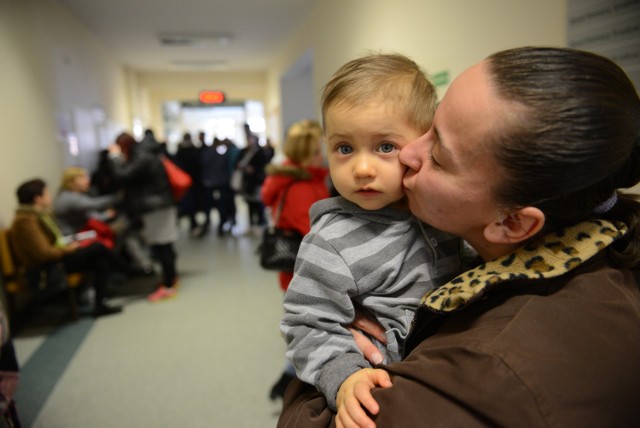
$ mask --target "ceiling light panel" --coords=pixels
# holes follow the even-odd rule
[[[191,60],[175,60],[171,62],[170,69],[173,71],[220,71],[225,69],[227,65],[226,61],[213,61]]]
[[[163,32],[158,34],[159,43],[165,46],[173,46],[177,47],[184,46],[188,46],[192,47],[197,46],[224,45],[223,46],[229,45],[233,40],[233,36],[229,33],[213,32],[209,33],[195,32]]]

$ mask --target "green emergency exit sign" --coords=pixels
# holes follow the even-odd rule
[[[445,71],[441,71],[432,75],[431,78],[432,81],[435,86],[443,86],[448,84],[449,82],[449,72],[450,71],[446,70]]]

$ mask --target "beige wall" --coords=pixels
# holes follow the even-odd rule
[[[278,110],[279,78],[305,50],[311,48],[314,53],[314,74],[316,96],[319,101],[322,86],[339,66],[350,59],[372,51],[394,51],[410,56],[430,74],[448,70],[452,78],[470,65],[495,51],[520,45],[537,44],[566,46],[566,0],[485,0],[481,1],[463,0],[402,0],[393,2],[386,0],[321,0],[312,14],[304,21],[269,73],[267,110]],[[443,92],[446,87],[441,87],[438,92]]]
[[[126,125],[129,115],[128,100],[123,71],[105,50],[81,24],[54,0],[1,0],[0,5],[0,54],[2,75],[0,81],[0,126],[2,130],[2,154],[0,158],[0,228],[10,223],[16,203],[14,191],[20,182],[38,176],[44,178],[50,185],[52,191],[56,191],[62,168],[76,161],[66,150],[59,131],[73,130],[80,121],[85,132],[93,125],[92,145],[81,147],[83,154],[97,151],[100,137],[112,129]],[[93,119],[92,113],[99,105],[108,119],[103,122]]]

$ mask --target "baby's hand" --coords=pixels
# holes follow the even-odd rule
[[[384,388],[392,386],[390,378],[387,372],[381,369],[374,369],[366,368],[358,371],[349,376],[341,385],[337,395],[336,404],[338,411],[336,421],[338,428],[360,427],[363,428],[375,428],[375,424],[368,416],[364,410],[363,407],[370,413],[374,415],[379,412],[379,406],[371,394],[371,390],[377,386]]]

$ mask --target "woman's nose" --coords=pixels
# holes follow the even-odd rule
[[[424,138],[424,135],[415,140],[412,141],[401,149],[399,157],[400,162],[407,167],[412,170],[418,171],[422,166],[422,161],[419,155],[417,148],[420,140]]]

